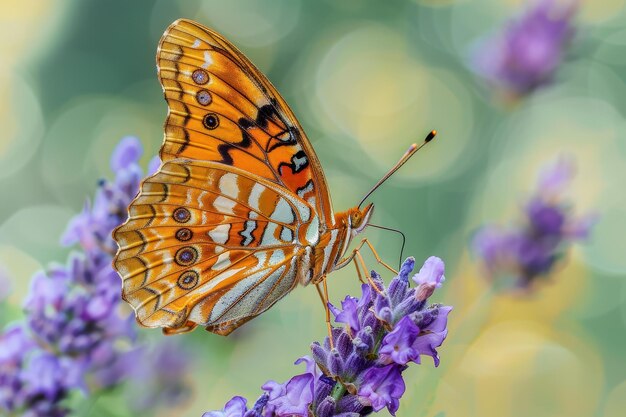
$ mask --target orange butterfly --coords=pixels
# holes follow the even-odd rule
[[[169,26],[160,41],[156,57],[159,77],[169,109],[165,125],[165,137],[160,153],[163,163],[158,172],[144,181],[138,195],[129,208],[129,219],[113,232],[119,248],[113,264],[123,279],[122,297],[134,307],[139,324],[149,327],[163,327],[166,334],[188,331],[199,325],[224,336],[269,308],[297,285],[320,284],[328,273],[349,263],[354,255],[344,257],[351,239],[365,229],[372,213],[372,205],[334,214],[324,174],[310,143],[289,107],[265,76],[238,50],[218,34],[192,21],[181,19]],[[397,165],[395,171],[416,149],[415,145]]]

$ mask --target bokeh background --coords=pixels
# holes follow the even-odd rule
[[[450,315],[450,333],[440,352],[442,366],[435,368],[427,361],[406,371],[407,390],[397,416],[622,416],[626,405],[626,244],[626,194],[623,187],[626,176],[626,0],[583,1],[576,19],[576,34],[552,83],[513,103],[504,103],[468,68],[468,57],[476,40],[498,29],[524,6],[521,0],[376,0],[86,1],[3,1],[0,19],[0,196],[0,266],[10,282],[9,296],[2,308],[2,324],[19,319],[31,275],[53,261],[63,262],[69,251],[58,244],[68,221],[94,192],[99,178],[111,178],[109,155],[122,136],[135,135],[144,144],[144,167],[161,146],[166,106],[156,76],[154,57],[158,40],[167,26],[178,17],[191,18],[220,32],[242,50],[270,79],[294,109],[325,169],[337,211],[353,206],[410,145],[432,129],[440,131],[438,139],[418,154],[371,198],[377,204],[373,223],[403,230],[408,239],[404,253],[421,261],[433,254],[445,259],[447,280],[436,299],[456,307]],[[218,409],[235,394],[255,400],[267,378],[282,381],[301,371],[290,364],[326,335],[319,299],[313,288],[299,288],[268,312],[226,338],[199,331],[176,338],[187,347],[189,399],[173,408],[162,408],[156,415],[199,416],[205,410]],[[480,265],[469,249],[469,236],[483,223],[514,218],[534,186],[539,168],[565,151],[577,159],[578,175],[569,193],[577,211],[595,211],[601,215],[588,243],[575,247],[547,284],[529,297],[490,293]],[[124,404],[124,390],[141,390],[141,386],[125,387],[101,395],[90,412],[94,416],[131,416]],[[350,266],[330,276],[331,299],[337,304],[347,294],[359,294],[359,284]],[[367,233],[386,260],[397,263],[400,246],[398,235],[370,229]],[[160,332],[152,329],[143,336],[158,343]]]

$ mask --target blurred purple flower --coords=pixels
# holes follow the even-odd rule
[[[574,18],[578,9],[578,0],[569,0],[565,3],[552,0],[535,0],[522,15],[515,19],[510,20],[503,30],[480,41],[473,48],[470,64],[472,70],[506,95],[515,98],[523,96],[550,81],[561,63],[575,32]]]
[[[51,417],[67,415],[68,410],[61,404],[69,390],[80,387],[80,380],[79,373],[70,361],[41,349],[22,326],[14,325],[5,330],[0,337],[0,410],[15,414],[23,412],[27,415],[35,417]]]
[[[143,349],[137,349],[134,354],[127,356],[127,370],[130,369],[129,403],[134,410],[140,412],[155,409],[160,406],[173,407],[185,401],[190,395],[190,389],[184,377],[188,370],[190,354],[186,348],[172,339],[168,339],[162,342]]]
[[[115,344],[119,338],[133,340],[136,335],[129,317],[122,317],[119,313],[119,296],[117,287],[118,279],[110,265],[110,259],[91,258],[73,254],[66,267],[58,265],[52,266],[47,273],[40,272],[35,275],[31,283],[31,289],[24,304],[28,324],[40,343],[50,350],[68,356],[92,362],[89,357],[99,344],[106,343]]]
[[[61,240],[62,244],[68,246],[77,243],[87,252],[103,253],[113,256],[118,248],[111,236],[111,231],[126,219],[126,208],[137,193],[143,176],[143,172],[138,163],[142,150],[139,140],[133,137],[125,137],[114,150],[111,160],[111,167],[116,176],[113,182],[101,180],[92,205],[86,201],[82,212],[71,220]]]
[[[490,277],[499,277],[512,279],[517,288],[529,289],[538,277],[548,275],[572,243],[586,238],[598,217],[592,213],[581,217],[573,217],[571,203],[563,196],[574,175],[574,164],[572,159],[562,156],[541,172],[536,190],[524,207],[524,222],[520,225],[511,225],[507,227],[492,225],[485,225],[477,231],[472,240],[472,248],[482,260]]]
[[[24,302],[26,318],[23,324],[7,328],[0,336],[0,413],[4,412],[32,417],[41,416],[53,417],[66,415],[69,411],[61,405],[72,390],[82,390],[85,394],[117,385],[130,377],[138,363],[137,358],[149,357],[150,365],[154,370],[143,384],[149,393],[166,401],[179,397],[183,389],[182,374],[185,369],[183,357],[176,357],[169,347],[158,348],[149,354],[131,346],[137,335],[131,315],[120,313],[121,302],[119,278],[111,265],[116,246],[111,236],[112,230],[126,219],[126,208],[137,192],[143,173],[137,162],[142,152],[140,142],[135,138],[128,137],[123,139],[113,152],[111,167],[115,174],[115,181],[101,180],[93,204],[86,203],[82,212],[70,221],[62,240],[65,245],[80,244],[81,253],[71,253],[66,265],[53,265],[33,277],[29,293]],[[159,165],[151,162],[152,168]]]
[[[329,305],[336,318],[336,322],[344,326],[332,328],[332,342],[327,336],[322,344],[315,342],[311,345],[312,358],[304,357],[295,362],[306,364],[306,373],[297,375],[283,384],[270,380],[262,387],[266,394],[259,399],[252,410],[246,410],[244,398],[236,397],[228,402],[223,411],[206,412],[202,417],[262,417],[310,416],[319,417],[356,417],[368,415],[386,408],[393,414],[398,410],[400,399],[405,390],[402,373],[410,362],[420,363],[420,355],[428,355],[434,358],[436,366],[439,362],[436,349],[441,345],[447,334],[447,317],[451,307],[438,304],[426,305],[427,299],[443,281],[444,265],[440,258],[430,257],[413,280],[419,285],[410,289],[409,276],[415,265],[414,258],[408,258],[402,265],[398,276],[394,277],[387,288],[378,274],[372,271],[370,285],[363,284],[361,299],[348,296],[342,301],[342,309]],[[420,290],[424,285],[431,289],[427,297],[423,297],[426,292]]]

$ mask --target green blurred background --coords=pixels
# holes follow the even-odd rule
[[[440,352],[442,365],[435,369],[429,360],[406,371],[407,390],[397,416],[624,416],[626,405],[626,253],[626,194],[623,181],[626,177],[626,0],[583,1],[578,18],[578,34],[553,84],[511,107],[494,102],[485,86],[466,68],[468,49],[474,40],[502,25],[523,3],[518,0],[450,0],[376,1],[372,0],[84,1],[3,1],[0,18],[0,196],[0,263],[13,282],[3,322],[17,317],[32,274],[52,261],[63,262],[69,252],[57,243],[68,221],[94,192],[99,178],[110,177],[109,155],[122,136],[136,135],[145,146],[144,164],[159,150],[166,107],[156,76],[154,54],[161,34],[173,20],[185,16],[217,30],[242,50],[270,79],[291,105],[315,147],[329,181],[336,211],[352,207],[412,142],[420,140],[433,127],[440,136],[374,194],[376,224],[403,230],[408,237],[405,253],[421,261],[433,254],[447,262],[447,281],[435,300],[456,306],[450,317],[450,333]],[[483,222],[512,220],[533,187],[538,169],[563,151],[575,155],[579,172],[570,194],[579,212],[594,210],[602,215],[588,244],[575,248],[549,284],[530,297],[490,296],[479,266],[468,252],[468,238]],[[269,311],[226,338],[199,331],[178,337],[191,348],[193,367],[187,378],[194,390],[188,403],[174,410],[163,410],[160,415],[199,416],[205,410],[218,409],[235,394],[254,400],[267,379],[283,381],[301,370],[290,364],[326,335],[320,302],[313,288],[299,288]],[[331,298],[336,305],[346,294],[359,295],[359,284],[351,266],[330,276]],[[396,235],[369,229],[367,233],[386,260],[395,264],[401,243]],[[99,398],[99,411],[127,417],[120,391]],[[162,337],[155,329],[147,337]]]

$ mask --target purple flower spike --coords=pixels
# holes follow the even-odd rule
[[[362,295],[360,299],[348,296],[342,303],[342,309],[329,305],[341,327],[331,328],[332,340],[327,336],[323,343],[315,342],[311,344],[312,358],[304,357],[297,360],[295,364],[306,363],[306,373],[294,377],[286,383],[268,381],[261,387],[266,393],[267,402],[259,405],[259,411],[248,411],[245,417],[281,417],[292,416],[323,417],[362,417],[386,408],[393,414],[398,410],[400,398],[406,389],[401,375],[410,363],[419,363],[421,354],[432,356],[438,366],[439,360],[436,349],[441,345],[447,334],[447,316],[452,308],[438,304],[426,305],[427,299],[443,281],[444,264],[439,258],[430,257],[412,281],[408,278],[415,265],[415,260],[411,257],[404,262],[399,273],[386,287],[381,276],[372,271],[372,287],[366,284],[362,285]],[[422,287],[431,288],[421,299],[417,301],[416,290]],[[413,281],[417,283],[417,288],[409,288]]]
[[[572,243],[587,238],[591,228],[598,218],[594,213],[577,218],[572,215],[572,203],[565,198],[566,186],[570,183],[575,170],[572,158],[561,156],[541,172],[536,190],[525,205],[523,222],[506,226],[484,225],[475,235],[472,241],[473,250],[481,258],[490,278],[502,278],[503,287],[528,290],[537,279],[550,273]]]
[[[519,18],[509,21],[505,29],[477,43],[472,54],[470,65],[474,72],[485,79],[498,90],[514,98],[521,97],[550,82],[563,59],[575,31],[573,20],[578,9],[578,2],[573,0],[565,4],[550,0],[537,0]]]
[[[391,364],[383,367],[370,368],[363,376],[364,383],[359,388],[358,395],[367,399],[374,411],[379,411],[386,407],[393,416],[399,407],[399,400],[405,390],[405,385],[401,375],[402,367],[396,364]]]
[[[66,399],[76,391],[82,391],[83,396],[96,395],[99,390],[113,388],[136,373],[141,360],[149,354],[131,345],[137,337],[133,317],[120,310],[119,277],[110,264],[117,247],[111,236],[112,230],[126,219],[126,208],[136,194],[143,172],[137,163],[142,153],[141,143],[135,138],[127,137],[116,147],[110,162],[115,174],[115,181],[100,180],[93,203],[86,203],[82,211],[70,221],[61,240],[62,244],[80,246],[69,257],[65,265],[53,264],[45,271],[36,273],[24,302],[25,320],[20,326],[7,328],[0,336],[0,414],[33,417],[63,417],[74,411],[67,408],[64,404],[73,404]],[[143,403],[142,411],[150,412],[159,403],[152,398],[146,402],[146,395],[151,394],[172,404],[187,392],[182,375],[185,369],[185,356],[165,349],[152,360],[149,368],[156,371],[143,378],[144,396],[135,396],[135,400]]]

